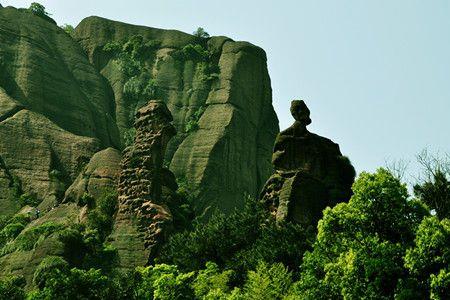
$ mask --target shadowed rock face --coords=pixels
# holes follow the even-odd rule
[[[355,174],[354,169],[347,158],[342,155],[337,144],[328,139],[309,132],[305,127],[311,123],[309,110],[303,100],[293,100],[291,107],[291,113],[295,120],[293,125],[279,134],[276,139],[272,161],[276,171],[268,180],[261,194],[262,199],[268,208],[278,221],[288,220],[311,226],[321,217],[322,210],[327,206],[332,206],[339,202],[347,201],[352,194],[351,189]]]
[[[139,265],[145,265],[154,254],[163,239],[172,226],[172,214],[169,208],[170,197],[175,197],[176,183],[173,174],[163,167],[164,154],[169,140],[177,133],[172,124],[172,116],[163,101],[152,100],[137,112],[135,124],[136,134],[134,144],[123,151],[122,170],[119,179],[118,191],[119,199],[119,208],[112,237],[112,242],[118,249],[120,268],[132,268]]]

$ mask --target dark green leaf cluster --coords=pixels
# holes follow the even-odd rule
[[[418,184],[414,186],[414,191],[415,195],[423,201],[429,208],[434,210],[439,218],[450,218],[450,182],[448,178],[448,174],[438,168],[433,174],[431,180],[423,182],[422,184]]]
[[[24,288],[26,283],[24,278],[23,277],[11,276],[12,277],[3,278],[0,281],[0,300],[20,300],[25,299],[25,293]]]
[[[189,133],[197,131],[199,128],[199,121],[204,112],[205,112],[206,108],[205,106],[200,106],[190,117],[185,125],[185,133]]]
[[[18,9],[21,10],[26,11],[31,13],[41,18],[54,24],[56,24],[56,22],[49,16],[52,15],[48,13],[45,8],[42,4],[36,2],[32,2],[29,8],[27,9]]]
[[[0,249],[2,249],[5,244],[15,239],[22,231],[25,227],[31,220],[29,216],[24,214],[20,214],[9,218],[5,217],[0,220]]]
[[[123,93],[125,98],[128,102],[130,108],[129,123],[130,129],[133,125],[133,121],[137,110],[147,103],[151,99],[157,98],[159,90],[156,80],[151,77],[152,71],[150,61],[154,58],[155,52],[161,44],[157,41],[145,41],[141,35],[134,35],[128,40],[120,42],[111,42],[104,45],[103,50],[108,54],[112,56],[126,80],[123,87]],[[129,136],[124,136],[128,133],[122,133],[122,137],[125,146],[129,146],[131,141]]]
[[[101,268],[105,270],[110,270],[114,265],[117,253],[116,249],[105,242],[106,237],[111,233],[113,222],[113,217],[117,209],[117,193],[106,191],[101,197],[95,199],[88,195],[81,197],[88,207],[87,220],[86,224],[74,224],[59,232],[58,238],[64,245],[64,258],[73,266],[82,267],[86,269],[93,267],[97,268]]]
[[[261,260],[270,263],[281,262],[295,270],[300,265],[303,252],[307,249],[310,241],[309,232],[298,225],[290,224],[279,226],[267,216],[261,204],[257,201],[249,198],[244,208],[235,211],[228,216],[216,211],[206,223],[197,220],[192,229],[172,236],[162,250],[157,262],[162,262],[177,265],[182,271],[200,270],[209,261],[215,262],[222,268],[235,270],[236,279],[242,278],[248,270],[254,269]]]
[[[210,36],[202,27],[198,27],[196,31],[193,32],[193,35],[199,38],[204,39],[209,38]]]

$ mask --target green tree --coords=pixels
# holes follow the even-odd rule
[[[253,299],[257,300],[272,299],[283,299],[285,295],[287,295],[292,283],[292,274],[283,264],[279,263],[270,265],[262,261],[257,267],[255,271],[249,271],[243,290],[243,299]]]
[[[193,35],[199,38],[209,38],[210,36],[202,27],[198,27],[193,33]]]
[[[72,37],[74,36],[75,29],[72,25],[68,24],[65,24],[60,27],[68,34]]]
[[[417,159],[423,169],[422,176],[424,179],[421,183],[414,185],[414,192],[417,197],[429,207],[429,209],[433,210],[439,218],[450,218],[450,156],[443,156],[436,154],[430,154],[426,149],[417,155]]]
[[[300,297],[308,299],[392,299],[398,291],[398,284],[407,278],[407,271],[403,264],[403,257],[407,247],[413,244],[415,232],[423,216],[427,214],[426,209],[415,201],[408,200],[407,187],[385,169],[379,169],[375,174],[362,173],[354,184],[353,188],[354,194],[348,203],[341,203],[332,208],[325,209],[323,219],[319,222],[317,238],[312,251],[306,253],[301,268],[301,279],[296,285],[296,292]]]
[[[217,296],[225,297],[226,294],[230,292],[230,281],[233,274],[232,270],[221,271],[217,264],[212,262],[206,262],[206,269],[199,271],[197,276],[193,282],[192,285],[197,299],[214,299],[221,298]]]
[[[421,184],[416,184],[414,187],[414,192],[417,197],[426,204],[427,204],[430,209],[434,210],[439,218],[450,218],[450,182],[446,173],[438,169],[433,172],[432,178],[426,181]]]
[[[135,291],[136,299],[158,299],[162,300],[179,299],[193,299],[194,297],[193,291],[191,287],[192,280],[194,279],[195,273],[192,272],[188,273],[181,273],[176,266],[170,265],[163,264],[159,265],[146,267],[140,267],[136,268],[136,274],[135,272],[136,280]]]
[[[32,2],[28,10],[32,12],[34,14],[43,17],[49,17],[50,15],[46,10],[44,6],[41,4],[36,2]]]
[[[414,284],[416,293],[420,292],[427,295],[432,288],[439,282],[440,287],[443,281],[435,276],[446,277],[438,274],[446,271],[450,265],[450,220],[446,219],[440,221],[436,216],[431,216],[422,221],[417,231],[414,245],[407,250],[404,260],[405,264],[411,275],[411,280]]]
[[[107,276],[103,275],[101,271],[96,269],[82,270],[75,268],[69,269],[67,264],[63,259],[55,257],[51,257],[43,260],[37,269],[33,279],[39,288],[28,295],[28,299],[34,300],[41,299],[115,299],[116,294],[111,280]]]

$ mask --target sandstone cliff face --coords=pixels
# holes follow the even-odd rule
[[[271,173],[270,157],[275,136],[278,131],[278,122],[272,106],[270,81],[267,70],[265,53],[262,49],[245,42],[236,42],[224,37],[214,37],[200,42],[210,54],[206,62],[200,62],[187,58],[178,59],[176,54],[182,51],[184,47],[200,43],[197,37],[177,31],[157,29],[120,23],[96,17],[91,17],[82,21],[76,29],[76,38],[87,52],[92,63],[109,81],[114,91],[115,98],[117,124],[123,135],[130,126],[137,103],[129,103],[123,93],[126,78],[115,60],[103,50],[107,43],[126,40],[135,35],[143,36],[144,42],[151,42],[154,50],[145,62],[158,89],[158,98],[163,99],[172,113],[178,134],[168,145],[166,159],[170,164],[170,168],[178,177],[187,180],[199,194],[196,209],[199,214],[211,206],[227,211],[241,204],[244,193],[256,196],[262,185]],[[185,132],[186,125],[198,111],[204,112],[199,117],[196,130]],[[205,63],[217,69],[213,74],[204,74],[202,70]]]
[[[0,216],[10,216],[22,209],[18,199],[22,193],[34,194],[39,202],[40,216],[26,227],[21,235],[47,221],[55,222],[63,227],[83,221],[86,211],[74,203],[85,193],[95,197],[101,194],[103,190],[116,187],[122,157],[120,150],[125,149],[123,135],[133,126],[135,109],[142,103],[127,101],[123,94],[126,79],[112,56],[103,50],[105,44],[139,35],[152,45],[153,51],[145,63],[162,99],[172,114],[177,134],[167,145],[164,165],[170,165],[171,171],[161,168],[161,193],[164,197],[172,195],[177,186],[174,174],[187,182],[198,195],[197,212],[201,213],[211,206],[227,211],[241,204],[244,193],[256,195],[271,172],[270,158],[274,139],[278,130],[277,119],[271,103],[271,91],[264,50],[245,42],[235,42],[222,36],[199,41],[195,36],[176,31],[155,29],[124,24],[94,17],[84,20],[76,29],[76,41],[54,24],[34,15],[8,7],[0,10]],[[118,236],[132,237],[115,244],[120,252],[121,248],[133,249],[120,256],[124,264],[138,265],[147,263],[152,239],[157,240],[159,232],[158,220],[173,218],[175,223],[177,210],[164,208],[161,203],[144,201],[142,210],[134,211],[131,219],[118,212],[111,241],[119,241]],[[42,239],[42,243],[31,250],[13,250],[0,253],[0,276],[10,273],[24,274],[29,282],[37,264],[47,255],[61,255],[63,246],[55,233]],[[209,56],[201,61],[180,56],[185,48],[200,42]]]
[[[82,167],[97,150],[110,145],[119,147],[119,136],[116,124],[112,92],[107,83],[90,64],[80,46],[62,30],[53,24],[29,13],[21,12],[13,8],[1,8],[0,13],[0,188],[0,205],[4,214],[11,214],[18,210],[17,204],[18,190],[36,195],[39,200],[45,200],[41,205],[44,210],[55,204],[56,198],[60,198],[69,184],[75,179]]]
[[[110,147],[94,154],[88,163],[65,193],[63,202],[77,202],[83,195],[87,194],[96,199],[102,196],[105,192],[114,191],[117,189],[117,185],[120,169],[121,153],[117,150]]]

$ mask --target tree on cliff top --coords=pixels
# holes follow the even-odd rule
[[[51,15],[47,12],[46,11],[45,7],[41,4],[36,2],[32,2],[29,8],[29,10],[34,14],[43,17],[47,17]]]
[[[202,27],[198,27],[196,31],[193,32],[193,35],[199,38],[208,38],[210,37],[209,33],[206,32]]]

